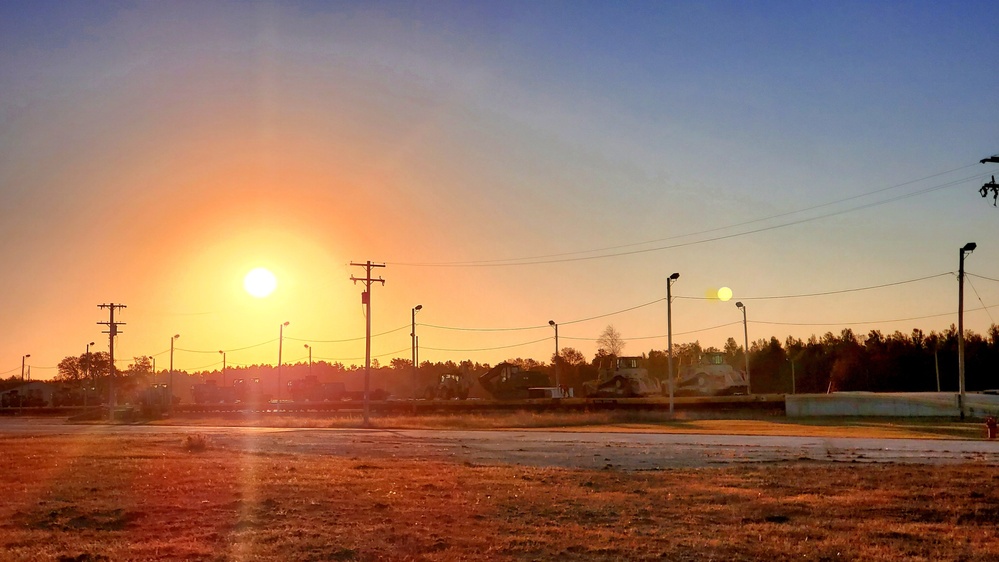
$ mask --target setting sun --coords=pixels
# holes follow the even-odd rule
[[[257,298],[263,298],[269,296],[275,289],[277,285],[277,280],[273,273],[265,268],[256,268],[248,272],[244,279],[243,285],[246,291],[251,295]]]
[[[723,287],[718,290],[717,294],[717,298],[723,302],[727,301],[731,299],[733,295],[733,293],[731,289],[727,287]]]

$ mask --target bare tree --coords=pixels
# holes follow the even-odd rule
[[[625,347],[625,342],[620,333],[615,329],[613,325],[608,325],[597,339],[598,349],[610,355],[619,356]]]

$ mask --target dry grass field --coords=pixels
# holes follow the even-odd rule
[[[1,437],[0,532],[3,560],[710,560],[996,560],[999,556],[999,472],[996,467],[973,464],[938,466],[800,462],[654,471],[580,470],[394,459],[384,455],[357,457],[266,452],[230,440],[223,444],[205,436],[171,434],[135,436],[83,434],[73,436]]]

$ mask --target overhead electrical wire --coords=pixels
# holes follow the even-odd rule
[[[720,328],[743,323],[740,321],[735,321],[706,328],[705,328],[680,332],[673,332],[674,336],[688,335],[710,331]],[[668,334],[662,334],[662,335],[630,337],[621,337],[626,342],[634,340],[642,340],[666,338]],[[560,339],[584,341],[596,341],[601,338],[588,338],[564,336],[560,336]]]
[[[769,300],[823,296],[863,291],[883,288],[918,282],[943,276],[954,275],[954,272],[946,272],[939,274],[908,280],[878,285],[847,289],[803,294],[762,296],[756,297],[740,297],[740,300]],[[691,300],[718,300],[717,297],[704,297],[676,296],[673,298]]]
[[[754,297],[740,297],[741,300],[783,299],[821,296],[857,292],[902,285],[955,274],[952,272],[945,272],[919,278],[883,284],[839,290],[805,294],[781,295]],[[546,329],[551,327],[547,324],[520,327],[500,328],[479,328],[446,326],[422,323],[417,325],[421,327],[458,331],[482,332],[523,331],[529,330]],[[613,312],[575,320],[560,322],[559,326],[570,325],[607,317],[643,308],[665,301],[665,297]],[[715,297],[695,297],[674,295],[673,298],[678,299],[705,300],[719,300]]]
[[[947,188],[980,178],[982,173],[929,187],[918,191],[840,210],[788,222],[730,234],[653,248],[601,254],[593,256],[565,257],[598,252],[603,252],[701,235],[780,218],[865,197],[969,168],[975,165],[967,165],[961,167],[857,195],[801,209],[743,222],[686,234],[677,235],[654,240],[596,249],[520,258],[445,262],[391,262],[397,266],[424,267],[486,267],[535,265],[600,259],[645,253],[728,239],[786,227],[840,215],[881,205]]]
[[[957,312],[949,312],[940,314],[885,320],[877,320],[857,322],[812,323],[775,322],[760,320],[748,320],[748,323],[753,324],[779,325],[790,326],[844,326],[893,323],[900,322],[945,317],[955,315]],[[966,309],[965,312],[973,312],[981,310],[999,307],[998,304],[971,309]]]
[[[367,359],[362,356],[361,357],[341,358],[319,357],[314,357],[314,360],[317,360],[331,362],[353,361]],[[395,355],[411,349],[407,347],[402,349],[370,356],[373,358],[380,358]]]
[[[802,298],[841,294],[885,288],[923,281],[955,274],[953,271],[896,282],[847,289],[801,294],[739,297],[743,300],[756,300]],[[752,319],[749,323],[757,324],[799,326],[842,326],[900,322],[933,318],[947,316],[954,313],[940,314],[898,319],[857,322],[817,323],[803,323],[775,322]],[[480,332],[524,331],[550,328],[549,324],[506,328],[473,328],[446,326],[431,324],[417,324],[421,327],[455,331]],[[576,324],[616,315],[650,306],[665,301],[665,297],[612,312],[558,323],[562,326]],[[445,352],[472,352],[505,349],[530,345],[551,339],[548,337],[527,342],[487,348],[455,349],[422,347],[426,350]],[[364,337],[351,338],[338,340],[320,340],[286,337],[284,338],[293,341],[315,343],[344,343],[364,340]],[[738,323],[732,322],[712,327],[673,333],[679,336],[709,331]],[[279,339],[276,338],[244,347],[222,350],[226,352],[234,352],[247,350],[276,342]],[[983,307],[968,310],[968,312],[985,310],[992,319],[989,309],[999,305],[985,306],[975,287],[971,285]],[[182,348],[174,348],[175,351],[204,354],[218,353],[218,350],[197,350]],[[675,299],[698,300],[717,300],[717,297],[697,297],[674,295]],[[376,337],[387,335],[406,329],[410,325],[406,325],[371,336]],[[562,335],[562,339],[580,341],[594,341],[599,338],[585,338]],[[628,340],[659,339],[664,335],[624,338]],[[323,358],[318,360],[345,361],[363,359],[363,357],[341,359]],[[965,274],[995,282],[999,280],[971,273]],[[146,357],[156,357],[169,353],[169,348],[164,350]],[[407,348],[375,356],[382,357],[408,350]],[[34,365],[36,369],[50,370],[59,368]],[[21,367],[17,367],[0,373],[0,375],[16,372]],[[131,361],[131,359],[119,358],[116,363]],[[229,362],[235,366],[249,366],[245,364]],[[208,366],[218,365],[220,361]]]
[[[421,346],[420,350],[427,350],[445,352],[476,352],[489,351],[519,347],[547,341],[552,339],[552,336],[531,341],[508,345],[486,348],[462,349],[456,349],[436,348]]]
[[[967,279],[969,285],[972,289],[984,309],[985,309],[986,313],[989,317],[991,323],[994,324],[996,323],[992,317],[991,313],[988,309],[977,290],[974,286],[970,279]]]
[[[342,343],[365,340],[364,336],[360,337],[336,340],[324,340],[304,339],[285,336],[284,339],[301,342],[312,343]],[[376,334],[372,334],[371,338],[379,337],[403,330],[410,327],[410,323],[397,328]]]

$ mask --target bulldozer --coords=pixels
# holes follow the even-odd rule
[[[440,375],[438,382],[428,385],[422,393],[422,397],[428,400],[449,400],[453,399],[464,400],[468,398],[471,384],[465,376],[460,373],[453,372],[451,373],[445,373]]]
[[[550,387],[550,380],[547,374],[536,371],[524,371],[516,365],[506,362],[497,365],[479,377],[479,381],[483,388],[497,400],[514,400],[531,398],[531,388]]]
[[[698,363],[681,367],[677,377],[676,394],[682,396],[717,396],[741,394],[748,394],[748,384],[745,374],[729,365],[725,361],[725,354],[721,352],[706,352],[701,357]]]
[[[645,361],[642,357],[612,357],[602,362],[597,379],[583,383],[583,392],[585,397],[638,397],[658,395],[662,394],[662,386],[659,380],[651,376],[644,365]]]

